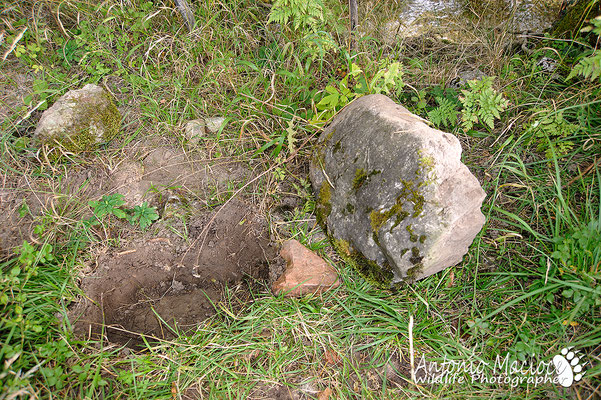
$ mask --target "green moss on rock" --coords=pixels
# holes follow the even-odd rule
[[[43,144],[47,147],[58,147],[62,151],[50,152],[51,158],[58,159],[65,152],[77,154],[83,152],[93,150],[99,142],[108,142],[117,136],[121,127],[121,116],[110,95],[106,92],[102,94],[104,101],[95,100],[87,102],[85,98],[76,100],[72,108],[71,115],[73,115],[73,120],[66,126],[62,130],[45,137]],[[95,130],[102,130],[101,136],[98,136]]]
[[[415,181],[401,180],[403,186],[400,193],[399,198],[409,201],[413,204],[413,210],[412,217],[417,218],[423,211],[425,203],[425,199],[424,197],[415,186]]]
[[[330,214],[332,209],[331,202],[331,192],[332,188],[328,181],[324,181],[323,185],[321,186],[317,200],[315,211],[316,215],[317,222],[326,230],[326,224],[327,218]]]
[[[410,236],[410,241],[413,242],[417,242],[419,238],[418,237],[414,232],[411,224],[410,224],[406,226],[406,229]]]
[[[391,231],[410,215],[414,218],[419,217],[423,211],[425,203],[425,197],[415,188],[415,184],[413,181],[401,180],[402,186],[401,190],[395,201],[395,203],[390,209],[383,211],[372,210],[369,214],[371,227],[374,232],[376,232],[394,216],[395,220],[390,230]],[[407,201],[413,204],[413,212],[410,213],[404,209],[404,205]],[[417,238],[411,241],[417,241]]]
[[[414,246],[414,247],[411,248],[411,251],[412,255],[409,260],[413,265],[414,265],[420,264],[424,257],[420,255],[420,252],[418,248]]]
[[[381,171],[379,170],[374,170],[368,173],[367,172],[366,170],[362,168],[358,168],[355,172],[355,176],[353,180],[352,187],[353,190],[356,191],[366,182],[367,182],[369,178],[373,176],[381,173]]]
[[[552,37],[561,37],[566,36],[566,33],[575,34],[577,30],[581,28],[584,21],[601,13],[601,5],[599,2],[595,3],[588,0],[575,0],[568,8],[564,15],[553,24],[552,31]]]
[[[416,264],[407,270],[407,275],[406,280],[411,282],[416,280],[418,276],[422,273],[423,269],[423,265],[421,262]]]
[[[356,170],[354,180],[353,178],[352,188],[354,191],[358,190],[365,182],[367,180],[368,176],[367,172],[364,169],[360,168]]]
[[[341,141],[342,140],[338,140],[334,146],[333,149],[333,153],[335,154],[341,150],[342,150]]]
[[[352,245],[348,242],[344,240],[330,238],[331,243],[337,252],[345,262],[349,265],[368,282],[373,285],[380,288],[387,289],[391,288],[394,275],[392,268],[387,262],[381,267],[374,261],[368,259],[359,252],[353,249]]]
[[[354,214],[356,209],[354,205],[350,203],[348,203],[345,208],[345,210],[348,215],[353,214]]]

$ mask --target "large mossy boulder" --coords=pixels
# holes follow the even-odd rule
[[[310,177],[317,197],[316,214],[338,252],[368,280],[381,286],[387,287],[400,281],[421,279],[460,262],[486,220],[480,210],[485,194],[477,180],[460,160],[462,150],[458,139],[452,135],[429,127],[423,120],[383,95],[369,95],[356,100],[340,112],[321,136],[310,166]]]
[[[38,143],[51,149],[58,147],[60,149],[53,155],[58,156],[64,152],[79,153],[92,150],[100,143],[109,141],[118,134],[121,124],[121,116],[110,95],[107,91],[96,85],[88,84],[81,89],[69,91],[61,97],[48,109],[44,112],[35,131],[34,136]]]
[[[591,0],[575,0],[573,1],[568,1],[564,10],[562,10],[560,18],[555,22],[551,30],[553,37],[573,37],[577,35],[580,29],[586,26],[586,21],[599,15],[601,15],[601,2],[599,1],[591,2]]]

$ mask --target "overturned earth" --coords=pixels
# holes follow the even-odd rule
[[[254,280],[267,280],[269,275],[269,264],[274,255],[264,223],[253,208],[241,201],[232,201],[217,212],[207,213],[193,220],[189,226],[189,236],[190,246],[185,246],[182,240],[165,237],[141,238],[122,248],[99,256],[95,272],[82,278],[82,288],[86,295],[85,299],[74,307],[71,313],[75,334],[98,336],[104,333],[113,342],[136,344],[145,336],[148,340],[174,338],[177,332],[186,332],[196,327],[198,323],[215,313],[215,309],[221,301],[225,287],[250,283]]]
[[[98,193],[87,193],[92,198],[98,198],[101,193],[122,193],[130,207],[145,201],[157,207],[161,217],[146,233],[132,232],[120,240],[120,245],[106,249],[98,255],[89,272],[81,276],[81,287],[86,296],[71,308],[69,317],[76,335],[97,338],[103,335],[113,342],[135,345],[147,340],[175,338],[178,332],[189,332],[218,309],[226,287],[247,289],[252,282],[269,280],[271,263],[277,264],[276,254],[265,219],[253,204],[242,194],[229,200],[233,187],[240,187],[249,178],[251,171],[236,162],[210,164],[176,149],[160,147],[149,152],[136,152],[143,156],[124,159],[117,168],[107,173],[88,172],[71,175],[74,182],[68,187],[81,187],[77,177],[83,176]],[[105,234],[101,228],[97,234]]]
[[[163,142],[146,142],[128,146],[122,157],[111,165],[101,159],[66,167],[60,173],[63,179],[31,181],[25,176],[7,177],[0,193],[0,252],[4,258],[9,256],[25,241],[40,242],[33,230],[50,210],[79,213],[72,220],[89,218],[93,213],[91,207],[84,206],[91,200],[118,193],[124,195],[125,207],[132,208],[145,202],[157,209],[160,219],[146,229],[132,227],[128,222],[105,217],[90,233],[97,237],[91,248],[92,260],[82,265],[79,280],[83,295],[69,307],[68,318],[75,334],[83,338],[99,338],[103,336],[113,342],[135,346],[146,340],[169,339],[177,336],[176,332],[188,333],[221,308],[226,289],[242,302],[248,296],[251,285],[267,283],[283,269],[283,262],[278,259],[276,245],[272,242],[267,222],[254,195],[256,188],[250,185],[232,198],[235,192],[255,176],[249,165],[230,159],[209,160],[200,152],[187,152]],[[69,237],[56,237],[57,242],[66,242]],[[75,229],[71,237],[83,234]]]

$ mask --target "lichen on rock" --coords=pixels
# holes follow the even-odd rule
[[[485,194],[476,179],[460,161],[461,146],[454,136],[429,127],[420,119],[385,96],[371,95],[356,100],[340,112],[320,137],[310,168],[310,177],[317,196],[316,209],[318,220],[327,231],[335,248],[343,258],[367,279],[379,286],[390,286],[402,281],[421,279],[459,262],[485,221],[480,209]]]
[[[36,129],[34,137],[38,143],[51,149],[56,148],[61,149],[54,154],[65,152],[77,154],[83,152],[93,150],[98,144],[112,140],[119,132],[121,125],[121,116],[109,93],[97,85],[88,84],[81,89],[70,91],[57,100],[42,116]]]

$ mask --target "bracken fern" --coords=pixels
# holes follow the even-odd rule
[[[468,81],[469,90],[462,90],[463,97],[459,97],[463,106],[462,115],[462,125],[465,131],[471,130],[476,123],[480,123],[486,126],[490,129],[494,129],[494,120],[501,118],[500,113],[506,110],[509,103],[502,95],[492,88],[494,77],[486,77],[481,80],[476,80]]]
[[[593,81],[598,78],[601,78],[601,52],[597,48],[592,54],[580,60],[574,67],[566,79],[571,79],[577,75],[581,75],[586,79]],[[582,29],[582,32],[592,32],[598,35],[601,35],[601,15],[590,21],[593,24]]]
[[[436,97],[436,101],[439,105],[438,107],[428,112],[428,118],[435,126],[439,128],[443,125],[446,127],[454,126],[457,123],[459,111],[456,108],[456,104],[451,100],[446,98],[440,97]]]
[[[543,117],[536,120],[529,126],[528,131],[532,134],[532,138],[537,144],[537,149],[545,152],[547,159],[551,159],[553,154],[551,146],[553,146],[557,157],[561,157],[567,154],[574,146],[574,142],[566,140],[565,139],[575,134],[580,130],[579,126],[571,123],[563,118],[563,111],[551,112],[548,110],[543,110]]]
[[[324,20],[323,11],[323,0],[276,0],[273,5],[272,9],[269,16],[268,23],[274,22],[285,25],[291,22],[294,30],[299,30],[299,28],[306,28],[315,29],[319,23]]]

